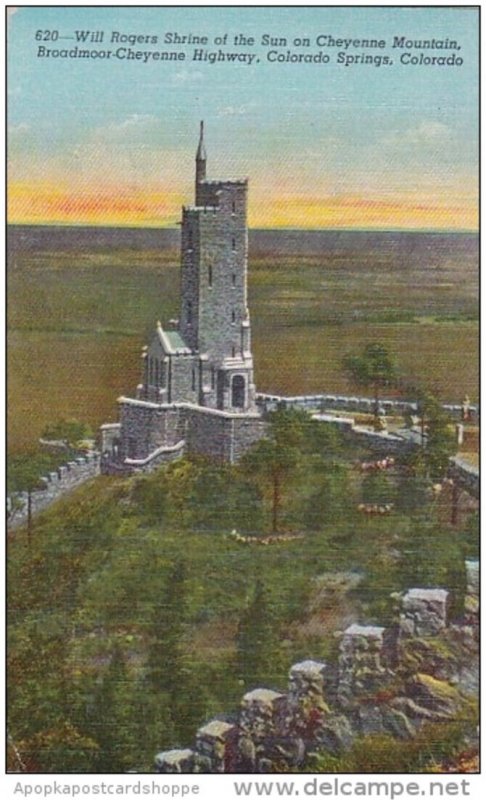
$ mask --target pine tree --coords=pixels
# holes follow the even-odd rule
[[[246,608],[242,611],[237,636],[237,664],[238,676],[243,682],[246,688],[254,688],[275,683],[277,679],[279,668],[278,624],[266,590],[261,580],[257,579],[253,596]]]
[[[109,666],[98,690],[94,705],[94,718],[91,723],[91,734],[99,745],[98,771],[106,773],[124,773],[132,767],[136,752],[131,720],[133,712],[131,691],[132,687],[123,655],[119,647],[115,645]]]
[[[183,561],[177,561],[173,567],[168,577],[166,587],[160,603],[153,608],[150,633],[152,638],[148,658],[148,680],[154,693],[167,693],[171,698],[176,691],[177,681],[183,670],[184,660],[182,641],[186,625],[186,568]]]

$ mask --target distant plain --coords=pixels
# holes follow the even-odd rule
[[[478,395],[478,237],[474,234],[311,231],[250,231],[249,258],[249,297],[257,390],[285,394],[333,392],[355,393],[342,370],[342,356],[359,351],[367,342],[381,341],[395,354],[403,378],[436,392],[443,400],[460,401],[467,392],[474,401]],[[8,235],[8,452],[30,450],[46,424],[64,416],[87,420],[95,429],[102,422],[117,420],[116,398],[121,394],[132,393],[140,379],[140,352],[156,323],[178,316],[179,292],[178,230],[11,226]]]

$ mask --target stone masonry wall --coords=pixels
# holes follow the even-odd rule
[[[338,755],[349,749],[357,736],[388,735],[404,741],[413,738],[424,724],[457,720],[472,697],[477,698],[479,689],[478,561],[467,560],[467,591],[463,616],[452,623],[448,620],[447,591],[435,588],[413,588],[391,598],[398,605],[395,623],[387,628],[371,625],[352,624],[340,634],[339,659],[333,664],[310,659],[291,666],[287,693],[259,687],[247,692],[242,699],[239,712],[206,722],[197,732],[194,745],[185,749],[164,751],[155,757],[155,771],[161,773],[268,773],[303,767],[313,756],[327,753]],[[467,734],[473,742],[476,732],[473,723]]]
[[[195,408],[186,408],[187,424],[187,452],[204,455],[233,463],[240,458],[243,453],[264,434],[265,424],[260,417],[242,416],[227,414]]]
[[[274,410],[279,406],[299,408],[314,410],[327,409],[368,413],[373,411],[374,403],[373,399],[366,397],[335,395],[328,394],[297,396],[283,396],[257,393],[257,404],[263,410],[267,411]],[[397,399],[382,399],[379,406],[388,414],[417,413],[417,404],[412,401]],[[463,404],[448,404],[441,406],[454,419],[461,420],[463,413]],[[479,405],[470,404],[468,408],[470,422],[479,422]]]
[[[31,492],[31,509],[33,514],[42,510],[66,493],[92,478],[100,474],[100,456],[99,452],[93,452],[69,462],[40,479],[44,486],[44,488]],[[19,492],[8,498],[8,506],[9,511],[8,528],[14,528],[26,523],[28,512],[28,492]]]

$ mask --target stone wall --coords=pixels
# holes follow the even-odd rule
[[[67,463],[56,470],[50,472],[39,480],[45,487],[31,492],[31,509],[32,515],[44,509],[61,496],[90,479],[100,474],[100,453],[92,452]],[[28,492],[18,492],[9,497],[7,506],[9,514],[8,523],[8,528],[14,528],[23,524],[27,521],[28,511]]]
[[[264,435],[266,424],[258,413],[244,413],[240,414],[216,410],[186,403],[163,405],[121,397],[121,423],[119,428],[112,426],[103,426],[102,435],[104,446],[102,461],[102,471],[106,473],[128,473],[132,471],[148,471],[164,463],[187,454],[197,454],[232,463],[238,460],[248,448]]]
[[[194,745],[185,749],[164,751],[155,757],[155,770],[160,773],[266,773],[302,767],[313,756],[327,753],[338,755],[350,748],[357,737],[369,735],[388,735],[403,740],[412,739],[425,723],[456,721],[467,702],[478,697],[479,685],[478,562],[466,561],[467,591],[463,617],[451,623],[448,617],[448,591],[436,588],[414,588],[392,597],[396,609],[395,622],[387,628],[375,625],[353,624],[340,634],[338,663],[331,664],[311,659],[292,665],[287,692],[258,687],[243,695],[239,712],[206,722],[197,732]],[[473,726],[470,735],[476,736]]]
[[[204,455],[220,460],[224,460],[233,463],[239,459],[243,453],[264,435],[265,424],[259,415],[240,415],[228,413],[198,407],[188,408],[186,410],[187,428],[187,452]]]
[[[298,396],[283,396],[258,393],[256,399],[260,410],[270,411],[282,406],[288,408],[299,408],[311,410],[320,410],[353,411],[365,413],[372,413],[374,408],[374,399],[367,397],[325,394]],[[379,406],[386,414],[417,414],[417,402],[398,399],[384,398],[380,400]],[[450,404],[443,404],[443,408],[453,419],[460,421],[463,417],[464,408],[462,404]],[[474,422],[479,422],[479,406],[471,403],[468,407],[469,421]]]
[[[474,497],[479,498],[480,490],[480,475],[479,468],[475,466],[459,456],[455,456],[450,459],[450,466],[448,472],[448,476]]]

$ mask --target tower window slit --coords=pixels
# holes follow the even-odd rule
[[[195,391],[196,389],[196,372],[194,367],[193,366],[192,373],[192,390]]]
[[[232,275],[232,286],[235,287],[236,285],[236,275],[234,272]]]
[[[233,309],[231,318],[232,324],[234,324],[236,320],[236,315],[234,310]]]
[[[211,288],[213,284],[213,274],[212,267],[210,264],[208,267],[208,284]]]
[[[236,249],[236,240],[233,236],[232,241],[232,250],[235,251]]]

